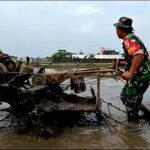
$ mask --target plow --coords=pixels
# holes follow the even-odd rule
[[[70,73],[69,72],[57,73],[46,74],[45,72],[44,74],[38,73],[28,73],[10,72],[1,74],[2,77],[3,75],[3,81],[5,81],[5,83],[0,84],[0,97],[1,101],[6,102],[10,104],[12,113],[17,113],[14,115],[22,115],[28,113],[34,109],[35,105],[37,105],[41,103],[43,99],[55,103],[62,103],[64,96],[67,100],[67,94],[63,92],[69,88],[75,92],[73,93],[80,93],[85,91],[86,89],[86,85],[84,79],[84,77],[90,77],[94,76],[97,78],[103,78],[112,77],[116,78],[117,74],[116,70],[110,69],[104,69],[100,70],[96,69],[87,69],[89,70],[84,69],[86,70],[81,70]],[[93,105],[95,102],[95,106],[98,102],[96,100],[95,92],[92,91]],[[61,83],[65,81],[66,80],[70,80],[69,84],[65,86],[61,86]],[[97,95],[98,97],[98,92]]]
[[[34,129],[36,132],[36,136],[40,136],[49,137],[55,134],[56,128],[57,126],[57,131],[60,130],[66,126],[73,126],[74,122],[79,120],[84,112],[95,112],[100,121],[103,117],[101,114],[101,106],[102,102],[100,97],[100,80],[107,78],[113,78],[117,80],[121,80],[120,75],[120,71],[109,67],[110,68],[99,68],[77,69],[75,70],[55,73],[51,73],[39,72],[35,73],[21,72],[1,72],[0,97],[1,102],[0,109],[2,111],[4,110],[9,112],[9,116],[11,116],[11,121],[10,126],[12,126],[13,122],[17,122],[19,128],[23,123],[26,129]],[[83,97],[78,95],[78,94],[86,91],[86,85],[85,78],[91,78],[96,79],[97,83],[97,94],[94,90],[91,86],[91,97]],[[74,93],[65,93],[69,89]],[[66,85],[62,84],[66,81],[68,81]],[[6,104],[3,107],[2,104]]]

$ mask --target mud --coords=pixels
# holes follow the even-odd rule
[[[79,122],[72,127],[67,127],[59,134],[53,137],[46,140],[41,138],[36,138],[33,134],[29,132],[24,134],[20,133],[17,133],[10,128],[5,129],[1,123],[0,127],[1,131],[0,140],[0,148],[4,149],[5,148],[19,148],[19,149],[23,148],[27,149],[28,148],[32,149],[33,148],[40,148],[45,149],[43,148],[54,149],[150,149],[150,122],[142,120],[138,123],[127,122],[126,114],[113,108],[110,108],[110,111],[113,118],[120,121],[124,121],[130,128],[126,126],[120,125],[112,121],[112,125],[107,125],[105,121],[100,121],[102,122],[97,123],[97,119],[95,113],[88,113],[84,114],[84,119],[81,118]],[[123,110],[125,109],[120,100],[119,95],[124,83],[120,81],[116,81],[112,79],[101,80],[101,95],[100,97],[108,102],[109,102]],[[91,85],[96,91],[96,80],[90,79],[86,79],[87,86],[87,90],[81,94],[77,95],[87,96],[91,96],[90,89]],[[150,89],[148,89],[144,96],[143,102],[148,105],[150,105],[149,97]],[[106,104],[102,103],[102,110],[106,113],[108,113],[108,109]],[[9,115],[5,112],[1,111],[0,119],[4,118],[3,117]],[[73,93],[73,91],[67,90],[66,93]],[[8,120],[4,122],[7,127]],[[62,84],[68,84],[69,81],[67,81]]]

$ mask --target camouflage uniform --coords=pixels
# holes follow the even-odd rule
[[[136,75],[126,82],[126,83],[123,89],[122,90],[120,97],[124,105],[125,105],[129,121],[130,119],[133,120],[138,118],[138,116],[139,108],[143,98],[143,95],[147,89],[149,85],[150,77],[150,65],[147,51],[143,43],[136,35],[132,34],[129,34],[124,38],[123,42],[123,46],[125,57],[126,62],[127,60],[127,64],[125,68],[125,71],[129,71],[132,64],[132,60],[135,55],[140,54],[144,54],[144,58]]]

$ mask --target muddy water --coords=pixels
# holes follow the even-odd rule
[[[30,148],[30,149],[34,148],[38,148],[45,149],[43,148],[54,149],[110,149],[150,149],[150,122],[145,121],[143,120],[139,123],[135,123],[127,122],[126,114],[113,108],[110,108],[111,114],[113,118],[120,121],[124,121],[131,128],[127,128],[126,126],[119,125],[112,121],[112,126],[108,126],[104,124],[97,126],[92,125],[79,127],[80,126],[76,126],[72,128],[66,128],[63,133],[55,137],[51,138],[47,140],[37,139],[33,136],[29,134],[27,135],[19,134],[8,132],[5,134],[1,134],[0,139],[0,148],[26,148],[24,149]],[[119,99],[119,95],[124,83],[120,81],[116,81],[112,79],[101,80],[101,98],[124,110],[124,107]],[[96,93],[96,81],[91,79],[86,79],[87,87],[87,91],[81,94],[84,96],[91,96],[90,89],[90,85],[94,88]],[[144,96],[144,104],[150,104],[149,96],[150,92],[150,89],[148,89]],[[108,113],[107,105],[103,103],[102,106],[102,110],[107,113]],[[87,116],[91,119],[95,117],[92,113]],[[5,112],[1,112],[1,116],[6,115]],[[62,84],[66,84],[70,81],[67,81]],[[69,90],[66,92],[74,92]]]

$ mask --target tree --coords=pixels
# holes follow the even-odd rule
[[[65,60],[66,60],[65,54],[67,53],[64,51],[59,51],[55,53],[52,55],[52,62],[61,62]]]
[[[94,59],[94,54],[90,53],[92,54],[89,54],[89,59]]]
[[[79,54],[83,55],[84,54],[81,50],[79,53]]]

